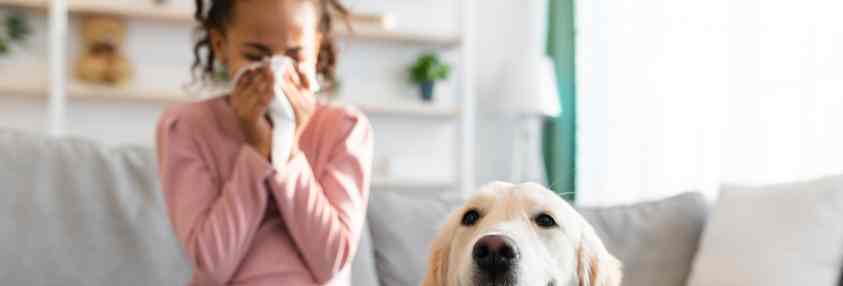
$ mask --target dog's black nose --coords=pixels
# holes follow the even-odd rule
[[[503,236],[499,235],[487,235],[478,240],[474,246],[473,251],[473,258],[479,269],[490,274],[501,274],[510,272],[518,257],[518,250],[510,240]]]

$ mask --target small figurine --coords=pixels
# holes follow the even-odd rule
[[[122,53],[127,30],[125,21],[118,18],[103,16],[87,16],[82,19],[81,30],[81,36],[83,43],[83,51],[76,68],[76,75],[79,80],[95,83],[117,86],[127,84],[131,77],[131,67],[127,59]]]

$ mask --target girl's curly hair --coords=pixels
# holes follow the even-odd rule
[[[229,24],[233,16],[234,0],[196,0],[196,10],[194,17],[199,25],[196,29],[195,41],[193,49],[194,59],[192,66],[193,73],[203,80],[213,79],[215,75],[221,71],[221,67],[216,64],[216,56],[211,45],[210,33],[214,30],[219,31],[224,31],[225,26]],[[339,16],[345,19],[349,13],[346,7],[337,0],[311,0],[316,2],[318,10],[318,31],[322,34],[322,38],[317,60],[317,74],[326,86],[332,86],[336,80],[337,50],[334,35],[332,34],[334,18]]]

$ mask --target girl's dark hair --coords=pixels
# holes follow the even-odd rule
[[[194,60],[192,67],[193,72],[203,80],[211,79],[222,69],[216,63],[216,56],[211,45],[210,31],[215,30],[223,33],[233,17],[234,0],[196,0],[196,11],[193,18],[200,24],[196,29],[196,40],[193,48]],[[317,60],[317,74],[326,86],[331,87],[336,81],[337,50],[334,36],[332,32],[334,17],[339,16],[345,19],[349,13],[346,7],[337,0],[310,0],[316,1],[318,12],[318,31],[322,34],[322,38]]]

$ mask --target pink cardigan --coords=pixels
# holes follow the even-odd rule
[[[209,100],[177,106],[168,110],[160,119],[157,130],[157,149],[163,190],[171,223],[193,267],[191,285],[350,285],[349,266],[355,252],[364,222],[368,198],[373,140],[371,127],[363,114],[319,101],[308,128],[303,131],[299,145],[303,153],[292,157],[284,170],[277,170],[245,142],[234,113],[223,96]]]

